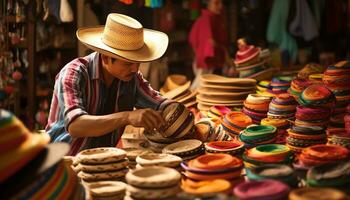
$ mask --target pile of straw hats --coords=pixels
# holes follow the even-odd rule
[[[201,79],[200,88],[198,89],[197,100],[198,104],[197,106],[199,110],[204,111],[208,111],[210,107],[215,105],[219,106],[236,107],[241,107],[245,98],[246,98],[248,94],[255,92],[256,86],[256,80],[248,78],[229,78],[217,75],[211,74],[201,75]]]

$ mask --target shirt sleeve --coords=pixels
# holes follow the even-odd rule
[[[138,108],[151,108],[155,110],[162,110],[170,103],[174,101],[170,100],[169,100],[160,95],[160,93],[152,88],[148,82],[148,81],[144,79],[142,73],[138,72],[135,77],[136,81],[136,102],[135,107]]]
[[[59,97],[59,104],[64,106],[64,119],[65,129],[68,130],[68,127],[72,121],[73,121],[78,117],[82,115],[87,114],[86,107],[84,99],[85,95],[85,78],[83,70],[79,70],[79,68],[73,67],[67,67],[64,73],[60,74],[58,83],[59,83],[58,89]]]

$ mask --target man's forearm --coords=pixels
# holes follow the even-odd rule
[[[127,112],[117,112],[119,113],[115,113],[107,115],[83,115],[74,120],[70,125],[69,124],[68,130],[71,136],[75,138],[82,137],[94,137],[101,136],[110,132],[111,132],[116,129],[127,125],[128,124],[127,119]]]

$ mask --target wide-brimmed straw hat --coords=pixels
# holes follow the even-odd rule
[[[108,15],[105,26],[81,28],[77,30],[76,35],[79,40],[88,47],[95,51],[111,57],[120,58],[135,62],[146,62],[158,59],[163,55],[167,48],[169,39],[165,33],[144,28],[137,20],[125,15],[114,13]]]

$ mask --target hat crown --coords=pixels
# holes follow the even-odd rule
[[[136,20],[128,16],[120,14],[114,14],[116,13],[108,15],[102,37],[102,42],[107,45],[113,48],[121,50],[136,50],[142,48],[144,44],[144,37],[143,28],[141,24]]]

